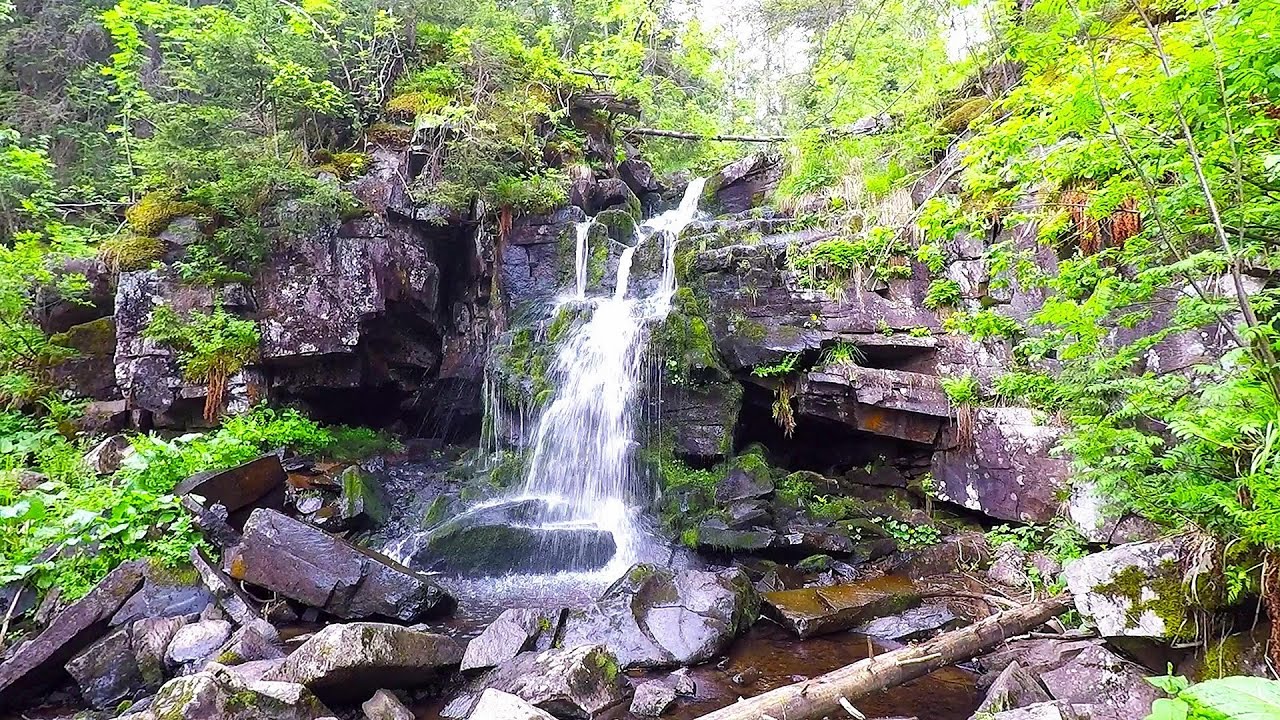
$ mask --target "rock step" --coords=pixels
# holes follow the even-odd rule
[[[846,630],[878,617],[905,610],[918,604],[920,597],[916,585],[906,578],[889,575],[868,581],[824,587],[777,591],[764,594],[764,613],[802,638]]]

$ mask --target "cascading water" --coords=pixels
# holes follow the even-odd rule
[[[547,523],[586,525],[611,532],[616,546],[613,566],[626,566],[636,558],[638,538],[634,507],[644,496],[634,464],[639,397],[644,377],[644,363],[649,329],[668,314],[675,289],[674,256],[679,234],[694,218],[705,180],[697,179],[687,187],[679,207],[643,223],[637,232],[636,245],[622,251],[613,293],[587,298],[585,290],[588,233],[579,227],[577,261],[578,298],[584,298],[590,317],[569,331],[560,342],[551,373],[556,392],[537,421],[522,497],[547,499],[554,515]],[[644,297],[627,296],[633,256],[640,244],[653,242],[662,242],[663,271],[654,291]]]

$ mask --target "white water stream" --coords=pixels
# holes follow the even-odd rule
[[[694,219],[705,180],[697,179],[687,187],[679,207],[648,220],[639,227],[634,245],[621,252],[613,293],[588,296],[586,287],[589,228],[578,226],[576,297],[565,301],[584,303],[590,316],[567,331],[559,341],[550,375],[556,391],[536,422],[528,468],[520,494],[522,498],[544,498],[557,507],[555,524],[580,524],[610,531],[618,549],[611,567],[627,568],[638,556],[637,505],[647,498],[646,488],[641,487],[635,467],[636,430],[649,330],[668,315],[676,286],[674,262],[678,234]],[[637,248],[646,243],[662,243],[663,271],[654,291],[644,296],[629,296],[628,287],[633,258]]]

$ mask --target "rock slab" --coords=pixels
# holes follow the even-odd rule
[[[450,699],[440,716],[447,718],[483,717],[474,714],[474,709],[483,693],[491,689],[508,693],[556,717],[589,720],[624,701],[630,693],[630,686],[620,671],[619,663],[609,651],[600,645],[587,645],[566,649],[554,649],[536,653],[525,653],[485,673],[463,688]]]
[[[764,613],[803,638],[850,629],[869,620],[907,609],[919,602],[919,595],[913,583],[907,579],[890,575],[862,582],[815,588],[806,588],[765,593],[764,598]]]
[[[1175,540],[1147,543],[1134,543],[1123,545],[1073,561],[1063,571],[1079,612],[1097,625],[1099,633],[1105,637],[1129,636],[1168,640],[1195,633],[1194,621],[1186,615],[1179,547]]]

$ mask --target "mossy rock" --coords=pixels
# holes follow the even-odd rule
[[[73,326],[64,332],[50,336],[50,342],[55,345],[77,351],[81,356],[94,357],[106,357],[114,354],[116,345],[116,327],[114,317],[109,316]]]
[[[963,103],[954,109],[939,122],[939,126],[945,133],[957,133],[967,129],[973,121],[990,107],[990,101],[985,98],[974,98]]]
[[[610,238],[625,245],[634,245],[637,222],[634,216],[626,210],[620,209],[615,207],[602,211],[594,217],[594,221],[605,227]]]
[[[98,253],[108,268],[114,272],[129,272],[146,269],[162,259],[166,251],[166,246],[163,240],[155,237],[136,235],[121,235],[102,242],[99,246]]]
[[[155,191],[145,195],[138,203],[126,210],[126,220],[137,235],[143,237],[154,237],[166,229],[170,222],[179,217],[198,213],[201,209],[197,203],[181,201],[174,193],[165,191]]]
[[[312,161],[317,164],[316,172],[328,172],[343,180],[348,180],[363,174],[370,164],[370,157],[364,153],[350,152],[342,152],[332,153],[326,150],[319,150],[313,154]]]
[[[395,148],[407,146],[412,142],[414,131],[412,126],[387,123],[372,124],[366,132],[365,136],[370,141],[383,146]]]

